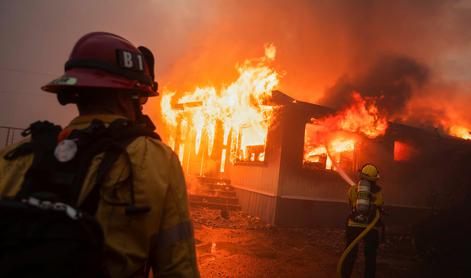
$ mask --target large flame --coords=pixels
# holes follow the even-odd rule
[[[268,129],[272,116],[273,107],[264,103],[270,97],[273,89],[279,82],[279,75],[270,65],[275,58],[276,49],[272,44],[265,45],[265,55],[260,58],[247,60],[236,67],[239,75],[236,81],[220,88],[212,87],[197,87],[193,92],[186,92],[178,99],[174,99],[176,92],[164,91],[161,103],[161,107],[165,122],[174,132],[182,122],[187,121],[186,130],[179,130],[179,137],[184,136],[183,133],[190,132],[196,133],[194,149],[197,154],[200,150],[202,138],[206,136],[208,144],[207,149],[208,155],[212,153],[218,124],[222,125],[223,135],[223,145],[230,146],[231,158],[235,159],[250,155],[248,149],[252,146],[265,145]],[[171,133],[169,140],[171,146],[175,147],[176,135]],[[253,157],[251,160],[264,161],[264,151],[259,153],[257,158]],[[227,142],[230,134],[232,142]],[[224,149],[224,158],[226,153]]]
[[[380,114],[374,98],[362,98],[359,93],[355,92],[352,95],[353,103],[347,108],[331,116],[320,119],[312,119],[312,123],[306,124],[304,155],[304,163],[313,164],[329,170],[341,167],[342,163],[342,158],[349,160],[353,164],[353,153],[359,137],[354,134],[362,134],[371,139],[384,135],[388,127],[388,123],[385,117]]]
[[[340,130],[356,133],[361,133],[371,139],[375,138],[381,135],[384,135],[387,129],[388,125],[387,119],[379,113],[375,98],[362,97],[358,92],[353,92],[352,97],[353,102],[352,105],[336,114],[320,120],[315,120],[316,124],[323,128],[325,132],[330,132]]]
[[[190,92],[186,92],[176,99],[177,92],[164,92],[161,104],[163,115],[166,123],[172,130],[169,140],[171,147],[177,147],[181,159],[184,154],[183,149],[188,146],[190,137],[195,138],[191,142],[193,151],[198,154],[203,146],[202,141],[206,142],[204,149],[209,156],[213,151],[216,137],[222,137],[222,150],[220,171],[224,171],[224,161],[228,156],[232,160],[264,161],[266,140],[269,125],[273,116],[273,106],[266,105],[266,100],[270,98],[272,90],[279,82],[279,75],[270,65],[276,54],[276,48],[271,44],[265,46],[265,54],[262,58],[248,60],[237,66],[238,78],[232,83],[221,88],[211,87],[198,87]],[[367,97],[363,98],[359,93],[353,92],[351,106],[331,116],[319,119],[313,119],[310,128],[306,127],[306,132],[304,160],[311,163],[322,163],[326,169],[335,169],[343,165],[342,160],[349,159],[353,163],[353,153],[358,142],[359,133],[371,139],[385,134],[388,124],[386,118],[381,115],[376,104],[376,99]]]

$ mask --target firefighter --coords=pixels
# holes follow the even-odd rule
[[[199,277],[195,253],[195,242],[188,209],[186,185],[178,158],[170,148],[159,140],[151,137],[139,136],[125,147],[126,155],[121,156],[115,161],[100,187],[100,193],[95,217],[103,230],[105,243],[104,263],[110,277],[146,277],[151,269],[156,277]],[[77,106],[79,114],[59,135],[65,139],[73,130],[85,130],[95,119],[108,125],[118,119],[126,119],[137,125],[154,130],[154,127],[148,117],[142,114],[141,109],[147,98],[158,95],[157,84],[154,80],[154,59],[151,51],[144,47],[136,47],[126,39],[110,33],[94,32],[84,36],[76,43],[66,64],[64,75],[42,87],[44,91],[57,94],[58,101],[63,105],[72,103]],[[18,143],[0,151],[0,194],[1,198],[14,196],[19,191],[23,177],[32,164],[34,154],[23,156],[11,161],[5,159],[5,154],[17,147]],[[88,168],[78,199],[78,206],[91,190],[97,176],[99,161],[104,157],[97,155]],[[128,198],[128,188],[124,185],[129,182],[130,177],[133,183],[132,206],[127,206],[125,211],[119,203]],[[74,149],[67,146],[61,149],[56,148],[58,160],[67,158],[74,155]]]
[[[365,164],[359,171],[359,183],[351,186],[348,191],[347,196],[350,207],[352,211],[347,220],[346,235],[346,246],[348,247],[372,221],[378,208],[382,212],[383,200],[381,187],[376,184],[379,179],[379,172],[376,166],[369,164]],[[367,233],[364,238],[365,270],[365,277],[375,277],[377,251],[380,241],[380,230],[383,226],[381,221],[378,221],[374,228]],[[342,277],[350,277],[351,275],[358,251],[358,243],[346,257],[342,269]]]

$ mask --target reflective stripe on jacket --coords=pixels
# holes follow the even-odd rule
[[[131,167],[123,155],[116,161],[102,185],[101,196],[96,216],[104,231],[106,243],[105,262],[112,277],[144,277],[145,269],[151,267],[156,277],[199,277],[196,261],[194,236],[188,210],[187,194],[184,176],[178,158],[170,148],[160,141],[149,137],[138,137],[128,145],[126,150],[129,155]],[[24,175],[32,163],[33,155],[22,156],[12,161],[7,161],[3,158],[6,153],[19,145],[15,144],[0,151],[0,196],[14,196],[18,191],[23,181]],[[129,186],[125,181],[132,169],[136,204],[150,206],[151,210],[147,213],[132,215],[126,215],[124,211],[125,207],[116,204],[130,202]],[[98,154],[92,161],[85,179],[79,199],[79,205],[91,190],[97,175],[97,167],[103,158],[103,154]],[[98,119],[108,124],[121,117],[112,115],[89,115],[76,117],[66,129],[82,129],[87,127],[93,119]]]

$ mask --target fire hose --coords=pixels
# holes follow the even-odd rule
[[[373,229],[376,224],[379,220],[380,216],[380,212],[377,208],[376,211],[375,217],[371,223],[352,241],[344,251],[339,260],[337,266],[337,273],[339,277],[342,277],[342,267],[346,257],[351,251],[358,242],[372,229]]]
[[[342,254],[338,262],[337,267],[337,273],[339,277],[342,277],[342,269],[345,259],[357,243],[366,236],[371,229],[373,229],[379,220],[380,216],[380,213],[378,209],[376,209],[375,217],[371,223],[349,244]],[[334,159],[332,158],[328,147],[326,143],[326,148],[327,154],[330,160],[331,160],[335,167],[336,172],[350,185],[356,185],[353,181]]]

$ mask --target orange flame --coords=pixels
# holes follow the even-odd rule
[[[465,127],[460,125],[452,125],[449,129],[448,131],[450,135],[461,138],[467,140],[471,140],[471,129]]]
[[[304,155],[304,163],[313,163],[328,170],[333,169],[342,164],[342,158],[352,161],[358,135],[357,136],[352,133],[360,133],[371,139],[385,134],[388,126],[388,123],[385,117],[381,116],[373,98],[362,98],[359,93],[355,92],[352,94],[353,102],[351,106],[341,111],[334,115],[321,119],[312,119],[312,123],[306,125]]]
[[[408,104],[408,108],[405,114],[399,119],[404,122],[411,122],[416,125],[426,127],[434,127],[438,130],[452,136],[467,140],[471,140],[471,119],[466,112],[467,106],[470,99],[454,96],[453,92],[451,91],[444,90],[441,95],[434,92],[430,94],[430,97],[424,99],[423,97],[414,99]]]
[[[239,74],[238,78],[231,84],[220,89],[213,87],[197,87],[194,91],[184,93],[182,97],[174,101],[175,92],[166,91],[162,94],[161,109],[165,122],[172,130],[176,130],[179,122],[186,120],[190,129],[195,135],[195,152],[199,153],[203,136],[207,138],[208,143],[207,152],[211,155],[214,143],[217,123],[222,124],[223,132],[223,145],[230,145],[232,159],[248,155],[248,146],[254,146],[265,145],[268,129],[272,116],[273,107],[264,104],[265,100],[270,97],[273,89],[279,82],[279,75],[274,69],[270,67],[270,63],[275,59],[276,49],[273,44],[266,44],[264,57],[248,60],[236,67]],[[257,159],[263,161],[265,155],[261,153]],[[169,140],[174,143],[176,139],[174,133]],[[232,142],[227,142],[231,133]]]
[[[337,137],[324,144],[309,145],[305,145],[304,161],[307,161],[317,163],[321,162],[321,160],[325,160],[325,169],[332,169],[333,162],[332,159],[335,159],[334,164],[340,164],[341,154],[344,153],[353,152],[355,149],[356,140],[352,138]]]
[[[356,133],[361,133],[371,139],[372,139],[385,134],[388,124],[386,117],[381,116],[375,102],[375,98],[364,98],[357,92],[353,92],[352,97],[354,102],[351,106],[335,115],[314,122],[328,131],[341,130]]]
[[[325,145],[318,146],[313,148],[305,154],[305,159],[308,160],[313,157],[315,160],[319,158],[315,158],[317,156],[325,154],[326,155],[329,153],[340,153],[344,152],[353,151],[355,147],[355,143],[356,143],[354,139],[336,138],[334,139],[328,143],[328,147],[327,149]]]

